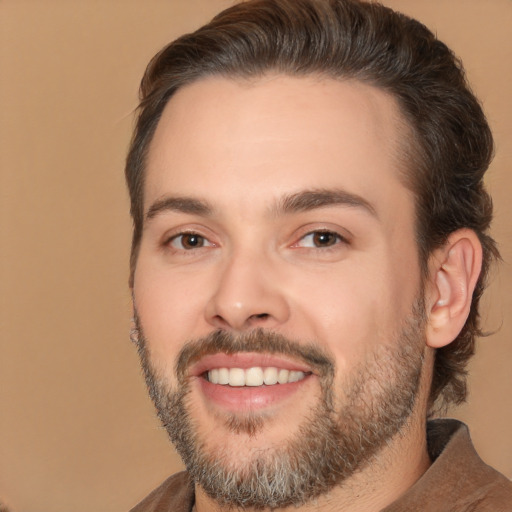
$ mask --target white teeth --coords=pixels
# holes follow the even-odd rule
[[[278,379],[277,379],[279,384],[283,384],[288,383],[289,373],[290,373],[289,370],[284,369],[280,369],[278,373]]]
[[[304,377],[304,373],[299,371],[290,371],[289,380],[287,381],[292,382],[296,382],[300,380],[300,379]]]
[[[219,371],[218,369],[214,369],[209,372],[209,379],[211,383],[215,384],[219,383]]]
[[[245,381],[246,386],[259,386],[263,385],[264,380],[263,376],[263,372],[262,368],[258,367],[254,367],[246,370]]]
[[[265,385],[270,385],[291,383],[299,381],[305,378],[306,374],[301,371],[283,369],[279,369],[274,367],[253,367],[248,369],[234,368],[215,368],[207,372],[208,381],[214,384],[227,385],[235,387],[249,386],[254,387]]]
[[[243,369],[237,368],[230,368],[229,371],[229,385],[232,386],[240,387],[245,385],[245,372]]]
[[[229,384],[229,370],[226,368],[221,368],[217,371],[219,372],[218,384],[225,385]]]
[[[264,369],[263,374],[263,380],[265,385],[273,385],[277,383],[278,381],[278,372],[277,368],[271,367],[269,367]]]

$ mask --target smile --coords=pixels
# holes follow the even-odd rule
[[[206,377],[209,382],[213,384],[225,385],[233,387],[242,387],[246,386],[250,387],[269,386],[292,383],[300,381],[304,379],[308,373],[300,371],[274,367],[252,367],[247,369],[239,368],[215,368],[206,372]]]
[[[190,370],[190,375],[194,380],[196,388],[209,404],[232,412],[253,411],[270,406],[274,406],[289,400],[305,386],[316,379],[311,367],[293,358],[271,354],[249,353],[237,353],[233,354],[217,353],[204,356]]]

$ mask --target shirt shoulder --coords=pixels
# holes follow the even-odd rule
[[[386,508],[384,512],[406,512],[420,510],[427,512],[512,512],[512,482],[503,475],[482,461],[473,447],[467,426],[456,420],[437,420],[428,424],[428,441],[432,465],[422,477],[400,498],[393,504]]]
[[[194,487],[193,483],[186,472],[181,472],[171,476],[145,498],[140,503],[130,510],[130,512],[190,512],[194,504]]]

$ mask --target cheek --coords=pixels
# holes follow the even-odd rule
[[[317,287],[307,293],[303,293],[296,303],[296,314],[302,324],[303,338],[305,333],[323,346],[335,356],[338,370],[343,372],[348,369],[372,346],[379,341],[380,337],[379,331],[383,322],[387,321],[381,303],[377,298],[379,293],[368,293],[367,287],[359,280],[357,287],[347,279],[332,274],[327,281],[323,283],[317,281]]]
[[[396,266],[392,264],[390,259],[378,258],[378,261],[366,261],[362,258],[357,265],[342,265],[325,273],[318,273],[311,275],[304,273],[296,276],[294,289],[289,291],[289,296],[293,297],[295,316],[302,332],[320,343],[335,355],[339,372],[346,372],[382,344],[393,345],[405,318],[409,315],[417,294],[418,284],[412,276],[418,275],[410,270],[398,272]]]
[[[138,265],[135,275],[134,286],[134,295],[135,307],[151,353],[151,360],[156,367],[163,368],[173,364],[180,349],[188,340],[207,334],[207,328],[203,320],[208,286],[206,277],[192,274],[184,275],[163,270],[159,271],[156,266],[142,263]]]

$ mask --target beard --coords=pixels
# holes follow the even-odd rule
[[[343,400],[338,399],[333,385],[336,367],[333,358],[316,344],[306,344],[290,340],[281,335],[260,329],[237,335],[218,330],[204,338],[188,342],[178,355],[175,367],[178,383],[172,390],[151,364],[148,346],[139,322],[136,318],[136,341],[146,382],[160,419],[193,480],[213,499],[223,506],[260,509],[302,505],[328,492],[365,468],[388,442],[402,431],[414,409],[420,385],[424,353],[423,310],[419,300],[411,315],[391,345],[381,344],[342,382]],[[193,408],[190,398],[190,386],[186,376],[188,367],[205,355],[220,352],[230,354],[240,352],[256,352],[289,355],[306,363],[319,378],[321,393],[316,405],[295,429],[295,433],[278,448],[257,448],[248,460],[240,459],[227,445],[209,446],[212,439],[200,435],[192,414]],[[244,415],[227,414],[223,421],[232,436],[256,436],[265,428],[265,416],[261,413],[249,413]]]

